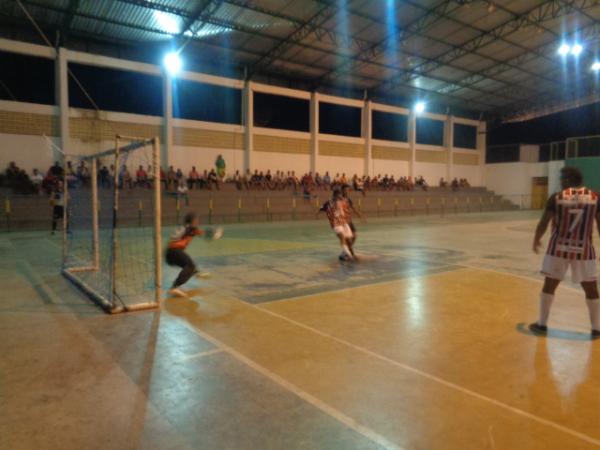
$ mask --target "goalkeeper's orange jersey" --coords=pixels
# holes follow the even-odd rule
[[[170,239],[168,246],[169,249],[180,249],[182,250],[186,248],[195,236],[203,235],[204,231],[195,227],[187,226],[185,227],[181,227],[177,229]]]

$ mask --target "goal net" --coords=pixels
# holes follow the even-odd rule
[[[95,154],[74,158],[66,168],[64,181],[65,199],[63,222],[63,274],[109,313],[157,307],[160,299],[161,271],[161,219],[160,146],[158,138],[148,139],[116,136],[114,148]]]

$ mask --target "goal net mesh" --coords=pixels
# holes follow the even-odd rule
[[[64,224],[63,273],[105,309],[114,312],[157,306],[160,293],[160,206],[160,183],[155,182],[159,160],[157,139],[125,142],[118,140],[115,148],[98,154],[73,159],[65,174],[66,194],[66,204]]]

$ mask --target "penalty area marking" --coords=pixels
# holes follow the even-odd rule
[[[389,450],[406,450],[401,446],[397,445],[373,430],[361,424],[355,419],[338,410],[286,380],[282,377],[261,366],[216,338],[198,329],[181,318],[176,318],[187,328],[194,333],[218,347],[220,351],[227,353],[239,361],[277,384],[309,404],[313,406],[349,428],[375,443]]]
[[[319,330],[315,328],[264,308],[258,305],[248,305],[273,316],[319,335],[330,339],[364,354],[388,363],[394,366],[415,374],[444,386],[480,400],[491,404],[513,413],[532,420],[549,427],[589,443],[600,446],[600,440],[547,419],[540,417],[528,412],[466,388],[437,376],[384,356],[340,338]]]

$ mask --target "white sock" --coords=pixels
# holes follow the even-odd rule
[[[587,306],[588,308],[591,325],[593,330],[600,331],[600,299],[586,299]]]
[[[345,243],[342,247],[347,256],[352,257],[352,255],[349,249],[349,248]]]
[[[540,307],[538,324],[543,326],[547,326],[547,324],[552,304],[554,300],[554,295],[542,292],[540,296]]]

